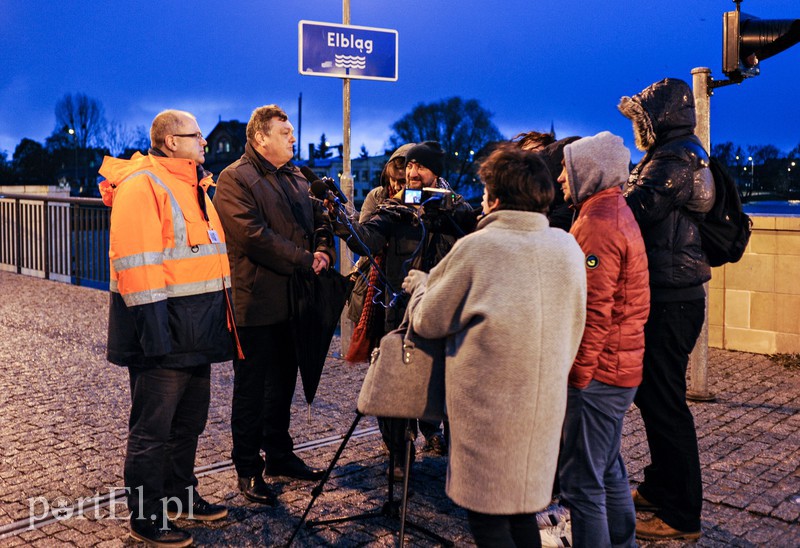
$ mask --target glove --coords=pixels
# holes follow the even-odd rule
[[[402,284],[402,289],[411,296],[420,287],[424,288],[427,284],[428,274],[419,270],[413,269],[408,273]]]

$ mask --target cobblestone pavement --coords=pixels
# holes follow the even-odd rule
[[[123,498],[120,494],[129,402],[127,372],[104,360],[108,296],[105,292],[0,272],[0,501],[0,546],[131,546]],[[713,403],[692,403],[698,431],[704,482],[703,535],[697,546],[800,546],[800,371],[783,369],[765,356],[709,349],[709,384],[717,399]],[[224,503],[231,509],[228,520],[205,525],[181,521],[193,534],[197,546],[253,546],[285,544],[311,499],[313,483],[294,481],[273,481],[280,504],[265,509],[244,500],[235,489],[235,473],[230,464],[229,412],[232,387],[232,367],[227,362],[212,367],[212,409],[197,453],[199,492],[210,501]],[[316,399],[309,411],[299,388],[294,401],[292,431],[301,456],[314,465],[326,468],[355,418],[355,403],[366,365],[349,365],[335,357],[339,342],[334,340]],[[385,455],[373,417],[362,418],[323,490],[312,507],[308,519],[323,519],[379,510],[386,499]],[[445,459],[422,452],[418,439],[418,458],[412,480],[408,517],[462,546],[472,545],[463,510],[452,504],[444,493]],[[397,518],[380,518],[301,530],[294,546],[393,546],[396,542]],[[648,454],[642,423],[635,406],[628,414],[622,445],[632,482],[641,481]],[[407,528],[406,540],[414,546],[436,546],[429,538]],[[681,542],[642,543],[646,546],[683,546]]]

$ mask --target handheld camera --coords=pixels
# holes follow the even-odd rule
[[[405,188],[403,192],[403,203],[407,205],[424,205],[429,208],[433,208],[447,211],[453,208],[455,196],[451,190],[431,187],[427,187],[420,189]]]

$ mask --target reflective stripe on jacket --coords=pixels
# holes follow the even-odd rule
[[[190,366],[231,359],[231,343],[227,324],[224,291],[230,287],[230,272],[222,226],[210,199],[203,193],[208,221],[200,206],[196,166],[192,160],[137,155],[129,160],[106,157],[100,171],[107,179],[105,201],[112,206],[109,256],[111,269],[108,353],[109,361],[122,365],[174,367]],[[217,243],[212,242],[212,230],[216,232]]]

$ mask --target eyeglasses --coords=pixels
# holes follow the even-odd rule
[[[173,134],[174,137],[194,138],[198,140],[203,140],[204,138],[202,133],[200,132],[195,132],[197,133],[183,134]]]

